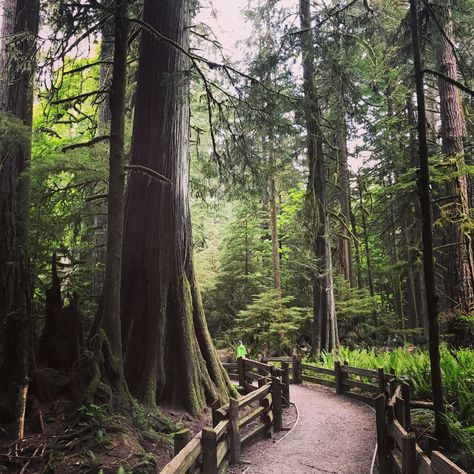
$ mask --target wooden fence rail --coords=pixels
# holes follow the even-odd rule
[[[161,472],[165,474],[214,474],[227,472],[229,464],[239,463],[242,446],[261,434],[269,436],[282,429],[282,406],[290,402],[289,382],[300,383],[305,381],[335,388],[337,394],[349,394],[376,406],[377,447],[380,474],[468,474],[436,449],[435,439],[431,445],[431,456],[426,455],[416,443],[415,435],[411,430],[410,406],[432,407],[431,403],[410,400],[410,390],[408,385],[397,380],[393,371],[386,373],[383,369],[373,370],[351,366],[336,361],[333,370],[302,363],[301,357],[292,357],[269,357],[258,361],[242,358],[235,363],[223,364],[230,376],[236,379],[245,395],[222,406],[218,400],[212,407],[213,428],[206,428],[189,442],[189,432],[184,430],[175,436],[175,457]],[[267,362],[278,363],[280,367],[271,366]]]
[[[387,392],[376,396],[376,414],[379,470],[380,474],[388,474],[393,472],[403,474],[467,474],[466,472],[441,453],[435,449],[431,451],[431,458],[417,445],[414,432],[410,432],[411,426],[410,401],[410,393],[409,386],[404,383],[398,383],[394,386],[389,386]],[[436,440],[431,439],[431,449],[436,447]]]
[[[229,403],[222,406],[218,400],[212,406],[213,427],[204,429],[189,441],[189,430],[183,430],[174,437],[175,448],[175,457],[160,471],[165,474],[218,474],[227,472],[230,464],[235,464],[240,461],[241,447],[252,440],[257,436],[263,434],[269,437],[275,432],[282,430],[282,408],[284,397],[289,390],[288,370],[279,369],[260,362],[245,359],[236,364],[226,364],[228,370],[239,370],[244,383],[243,388],[249,393],[238,399],[231,399]],[[252,382],[257,382],[259,386],[255,386]]]
[[[431,458],[425,453],[416,442],[415,435],[411,430],[411,416],[410,407],[433,409],[433,404],[429,402],[414,401],[410,399],[410,387],[405,383],[399,383],[392,369],[388,374],[381,368],[374,370],[349,366],[347,362],[343,364],[336,360],[333,370],[301,363],[301,357],[295,356],[293,358],[281,357],[270,357],[263,359],[268,362],[292,364],[293,383],[300,383],[304,381],[336,388],[336,394],[346,394],[360,398],[365,402],[375,406],[376,410],[377,444],[378,448],[379,472],[383,474],[399,473],[404,474],[468,474],[436,449],[437,445],[436,440],[431,439]],[[369,396],[364,394],[374,394]]]

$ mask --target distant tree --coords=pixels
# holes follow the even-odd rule
[[[309,173],[307,196],[307,202],[312,230],[313,247],[315,256],[317,260],[317,266],[314,270],[313,291],[314,302],[313,307],[314,323],[313,332],[312,356],[318,356],[321,350],[330,351],[339,345],[335,307],[333,277],[332,259],[326,188],[326,167],[324,162],[323,139],[321,128],[321,113],[318,94],[315,81],[315,60],[310,5],[309,0],[300,0],[300,14],[305,103],[305,115],[307,134],[307,149]]]

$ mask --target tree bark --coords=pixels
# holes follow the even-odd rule
[[[417,302],[415,279],[415,258],[413,254],[412,246],[408,228],[413,225],[412,219],[413,214],[410,206],[410,216],[402,216],[401,231],[402,257],[405,261],[407,266],[406,275],[406,291],[407,299],[406,312],[408,315],[409,328],[420,328],[420,323]],[[410,221],[410,226],[406,223]]]
[[[465,230],[465,216],[469,216],[469,191],[466,175],[453,178],[446,184],[446,196],[457,196],[455,202],[448,203],[444,207],[447,219],[445,244],[447,249],[447,271],[444,279],[447,310],[469,314],[474,306],[474,261],[469,232]],[[440,100],[441,122],[442,152],[450,162],[451,171],[457,173],[464,164],[464,148],[463,139],[465,135],[466,127],[462,107],[460,93],[454,85],[440,78],[438,82]],[[437,58],[438,71],[448,77],[457,81],[458,77],[456,57],[452,46],[453,32],[453,25],[451,15],[451,1],[447,0],[440,8],[436,8],[437,17],[444,34],[438,31]]]
[[[415,288],[417,311],[420,321],[423,327],[423,333],[425,338],[428,339],[428,320],[426,302],[425,287],[423,273],[423,269],[419,270],[417,269],[415,273]],[[410,128],[410,146],[411,166],[419,168],[419,157],[418,153],[416,132],[417,122],[415,115],[414,104],[412,98],[409,98],[407,104],[407,111]],[[417,223],[416,225],[417,243],[421,236],[421,230],[418,222],[421,218],[421,214],[419,202],[415,201],[413,203],[415,209],[413,215],[413,217]],[[428,131],[427,133],[427,142],[428,140]]]
[[[355,255],[355,259],[357,275],[357,285],[359,289],[362,289],[364,285],[363,286],[362,268],[361,263],[360,244],[358,239],[358,235],[355,217],[354,212],[351,211],[350,219],[351,223],[351,227],[354,240]]]
[[[125,374],[132,394],[145,404],[153,408],[157,401],[184,407],[195,414],[206,404],[218,398],[226,399],[232,388],[229,380],[218,359],[209,334],[195,277],[192,254],[192,241],[188,191],[189,181],[189,128],[188,89],[189,67],[187,57],[177,48],[156,38],[149,30],[143,30],[141,38],[131,159],[132,164],[146,166],[164,175],[171,183],[151,178],[140,173],[132,173],[128,183],[122,269],[122,324],[125,360]],[[186,50],[189,48],[189,1],[145,0],[143,17],[145,22]]]
[[[281,281],[280,258],[279,247],[277,214],[276,191],[275,164],[275,158],[272,143],[274,139],[271,132],[268,136],[268,143],[269,163],[270,173],[268,181],[269,195],[270,219],[272,250],[273,278],[274,289],[278,291],[281,295]]]
[[[339,78],[338,97],[337,105],[338,113],[336,136],[336,144],[338,156],[338,165],[339,171],[338,175],[341,212],[341,222],[340,232],[338,240],[339,260],[339,270],[341,275],[352,285],[354,285],[354,279],[352,261],[352,238],[350,233],[351,219],[351,205],[350,176],[348,162],[347,135],[347,127],[345,113],[343,84],[341,78]]]
[[[312,356],[317,358],[321,350],[330,351],[339,345],[334,296],[332,258],[330,243],[329,226],[326,197],[326,175],[323,151],[323,139],[320,124],[321,115],[318,99],[318,94],[315,82],[315,73],[313,37],[309,0],[300,0],[300,16],[303,65],[305,104],[305,116],[307,131],[307,146],[309,173],[307,200],[307,205],[311,215],[313,250],[319,266],[315,270],[313,285],[313,333]]]
[[[105,237],[107,230],[107,220],[105,204],[102,200],[93,206],[94,215],[90,219],[93,247],[91,255],[90,267],[91,281],[91,292],[92,296],[98,298],[102,293],[104,282],[104,270],[106,247]],[[114,17],[109,17],[102,25],[101,30],[100,63],[99,89],[110,88],[113,71],[112,63],[114,58]],[[102,94],[98,107],[98,113],[97,136],[107,135],[110,130],[111,113],[110,106],[110,93]]]
[[[113,69],[111,63],[114,56],[114,23],[113,18],[108,18],[103,24],[101,28],[100,64],[99,89],[107,88],[111,83]],[[100,135],[107,132],[111,119],[110,100],[110,94],[103,94],[102,99],[98,107],[98,134]]]
[[[0,33],[0,110],[5,111],[7,108],[9,89],[9,68],[7,67],[8,63],[8,45],[14,32],[15,26],[15,13],[17,0],[3,0],[3,4],[0,4],[1,19],[2,21]]]
[[[392,269],[392,286],[394,301],[394,308],[396,317],[400,320],[400,329],[402,332],[402,339],[406,342],[405,327],[405,318],[403,302],[400,272],[397,268],[399,261],[399,255],[396,234],[396,227],[393,207],[392,205],[390,210],[391,218],[391,226],[392,230],[389,232],[390,240],[389,247],[390,245],[390,257]]]
[[[113,59],[113,71],[110,90],[110,139],[109,162],[109,182],[107,204],[107,240],[103,296],[103,307],[102,326],[110,348],[109,372],[108,376],[118,401],[126,404],[128,400],[128,393],[123,368],[120,305],[122,274],[122,256],[124,217],[124,201],[125,185],[124,176],[125,154],[125,117],[127,74],[127,58],[129,25],[128,16],[128,0],[119,0],[115,2],[114,23],[115,37]]]
[[[31,137],[25,142],[15,147],[5,156],[0,157],[0,307],[0,379],[2,386],[0,393],[6,398],[13,393],[14,398],[16,386],[24,386],[29,371],[31,336],[31,311],[29,269],[29,218],[30,179],[28,173],[31,157]],[[36,41],[39,19],[39,2],[35,0],[17,0],[16,2],[8,1],[5,6],[14,13],[13,20],[4,22],[2,35],[7,43],[4,74],[6,80],[2,83],[4,90],[0,91],[3,112],[8,112],[22,121],[25,127],[31,128],[33,105],[33,82],[36,52]],[[13,404],[5,409],[7,418],[13,415]]]
[[[418,180],[418,185],[422,222],[422,241],[424,278],[426,294],[427,310],[429,325],[429,350],[431,366],[431,378],[435,418],[435,431],[439,442],[445,446],[449,444],[449,431],[444,416],[445,412],[440,362],[438,308],[438,297],[436,292],[433,250],[432,218],[429,164],[424,93],[424,82],[419,40],[418,25],[418,18],[416,0],[410,0],[410,6],[412,41],[418,111],[418,132],[419,160],[420,166]]]

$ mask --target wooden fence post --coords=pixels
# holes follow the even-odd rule
[[[402,470],[403,474],[416,474],[416,444],[415,433],[408,433],[402,440]]]
[[[301,357],[297,355],[293,355],[293,383],[297,384],[301,384],[302,383],[301,374]]]
[[[229,420],[230,432],[229,436],[230,454],[230,463],[235,464],[239,463],[240,459],[241,451],[241,440],[239,424],[239,404],[237,399],[231,398],[229,406]]]
[[[385,407],[386,399],[384,394],[380,394],[375,398],[376,416],[377,440],[377,448],[379,468],[380,474],[390,474],[391,472],[388,461],[387,438],[387,428],[385,412]]]
[[[344,390],[343,385],[343,373],[341,369],[341,365],[339,361],[335,361],[334,364],[335,377],[336,389],[336,393],[338,394],[342,394]]]
[[[380,393],[385,393],[386,386],[384,369],[383,367],[378,369],[378,382]]]
[[[237,358],[238,370],[238,376],[239,386],[245,389],[245,368],[244,361],[242,357]]]
[[[259,388],[266,384],[267,382],[267,377],[269,376],[268,372],[264,369],[258,368],[257,371],[257,373],[263,377],[265,377],[257,381],[257,384]],[[264,363],[268,365],[265,359],[263,356],[259,358],[259,362],[260,362]]]
[[[173,440],[174,450],[174,456],[176,456],[188,443],[191,439],[191,433],[189,429],[184,429],[174,434]]]
[[[390,369],[390,373],[391,377],[389,383],[390,389],[390,393],[389,394],[391,398],[394,394],[396,389],[396,380],[395,369],[391,368]]]
[[[402,399],[397,396],[395,402],[395,417],[396,419],[404,429],[406,429],[405,408],[405,400]]]
[[[213,429],[205,428],[202,431],[201,443],[202,447],[202,472],[205,474],[217,474],[217,442],[216,433]]]
[[[212,414],[212,426],[214,427],[221,421],[222,417],[217,410],[222,406],[222,402],[219,398],[213,402],[211,406]]]
[[[290,406],[290,396],[289,375],[289,363],[287,362],[282,362],[281,366],[284,371],[283,375],[282,376],[282,381],[284,385],[283,388],[283,396],[285,404],[286,407]]]
[[[273,414],[271,410],[272,397],[271,393],[270,393],[260,400],[259,404],[267,410],[261,417],[261,422],[265,423],[267,427],[265,434],[266,438],[271,438],[274,432],[273,427]]]
[[[273,423],[275,431],[281,431],[282,427],[282,385],[277,377],[272,377],[272,383],[271,387],[272,399]]]
[[[430,457],[433,451],[437,451],[439,447],[438,441],[436,438],[432,437],[427,437],[427,453]]]
[[[411,422],[410,401],[410,386],[405,382],[403,382],[401,388],[402,397],[404,401],[405,417],[404,415],[405,421],[405,428],[407,431],[411,429]]]

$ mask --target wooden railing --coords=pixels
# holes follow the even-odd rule
[[[397,473],[404,474],[467,474],[466,472],[437,450],[437,441],[433,438],[429,439],[429,451],[431,457],[424,453],[416,442],[415,433],[411,432],[410,389],[406,383],[398,383],[387,387],[386,392],[376,397],[376,415],[379,470],[381,474]]]
[[[410,432],[411,426],[410,406],[432,407],[430,403],[411,401],[409,386],[398,381],[393,371],[386,373],[383,369],[373,370],[349,366],[336,361],[333,370],[302,363],[300,357],[290,357],[267,357],[258,362],[248,359],[239,359],[237,363],[223,364],[230,376],[238,382],[242,392],[246,395],[223,406],[217,401],[212,408],[213,428],[206,428],[189,442],[189,431],[185,430],[175,436],[175,457],[161,472],[165,474],[205,473],[210,474],[227,472],[228,466],[239,462],[242,446],[261,434],[268,436],[282,429],[282,405],[290,403],[289,382],[300,383],[305,381],[335,388],[337,394],[347,394],[361,399],[370,404],[375,405],[379,470],[381,474],[399,473],[404,474],[468,474],[436,449],[436,442],[432,439],[429,456],[417,445],[414,432]],[[279,363],[279,368],[266,363]]]
[[[396,376],[392,373],[385,373],[384,369],[372,370],[349,366],[346,361],[344,364],[336,361],[333,369],[324,368],[302,363],[300,357],[296,356],[292,358],[284,357],[269,357],[262,359],[267,362],[279,363],[289,371],[290,364],[292,374],[291,381],[294,383],[308,382],[323,385],[334,388],[338,394],[348,394],[358,398],[362,398],[368,403],[375,404],[374,397],[366,397],[359,392],[376,394],[383,393],[387,384],[394,384]],[[354,389],[358,390],[356,393]]]
[[[429,450],[431,458],[425,453],[416,442],[415,434],[411,431],[411,416],[410,407],[432,408],[432,402],[423,402],[410,400],[410,388],[408,384],[399,382],[396,377],[393,370],[386,374],[383,368],[376,370],[354,367],[336,361],[333,370],[300,363],[301,359],[296,356],[292,358],[276,357],[264,358],[266,362],[285,363],[291,363],[294,383],[305,381],[335,388],[337,394],[348,394],[375,406],[376,410],[377,442],[379,465],[379,473],[384,474],[398,473],[403,474],[468,474],[440,452],[436,450],[437,446],[436,440],[431,437]],[[376,395],[376,397],[364,395],[368,393]]]
[[[175,456],[164,468],[161,472],[167,474],[203,473],[207,474],[226,473],[230,464],[237,464],[240,460],[241,447],[260,434],[271,437],[273,432],[282,430],[282,412],[283,398],[288,388],[282,380],[287,378],[282,370],[263,363],[245,359],[239,361],[239,372],[244,389],[249,393],[238,399],[232,399],[226,405],[220,406],[220,402],[216,401],[212,407],[213,427],[204,429],[190,440],[189,430],[184,430],[176,435],[174,439],[175,447]],[[257,381],[258,387],[252,384]]]

